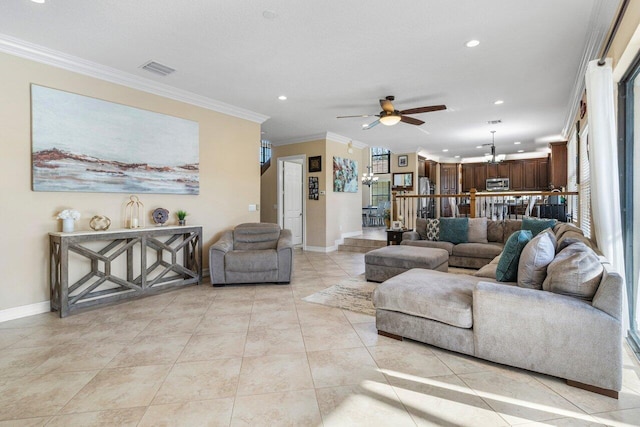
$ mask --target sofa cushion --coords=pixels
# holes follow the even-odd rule
[[[504,222],[502,221],[489,220],[487,223],[487,238],[489,242],[497,242],[504,243]]]
[[[278,270],[278,258],[276,250],[264,249],[259,250],[236,250],[228,252],[225,256],[224,261],[226,271],[245,272],[257,272],[274,270]]]
[[[562,234],[562,236],[558,238],[557,247],[556,249],[558,253],[568,246],[574,243],[581,242],[588,246],[588,247],[593,248],[591,241],[580,232],[572,231],[567,231]]]
[[[450,256],[455,245],[453,243],[441,241],[419,240],[402,240],[401,245],[415,246],[420,247],[432,248],[436,248],[443,249],[447,251]]]
[[[470,329],[473,325],[472,306],[472,294],[474,286],[480,281],[488,279],[478,278],[467,275],[459,275],[430,270],[418,269],[412,269],[385,281],[374,290],[373,301],[375,308],[403,313],[433,320],[457,327]]]
[[[555,235],[551,229],[547,229],[536,236],[525,246],[521,254],[518,266],[517,277],[518,286],[526,288],[537,289],[542,289],[542,285],[547,273],[547,266],[554,260],[556,242]]]
[[[246,250],[263,249],[276,249],[280,233],[280,228],[278,224],[266,223],[246,223],[236,226],[233,233],[234,241],[234,249]]]
[[[468,228],[468,243],[488,243],[487,236],[487,220],[486,216],[481,218],[470,218]]]
[[[511,220],[509,219],[504,221],[504,230],[502,243],[505,243],[514,232],[521,230],[522,222],[522,220]]]
[[[532,233],[528,230],[520,230],[513,233],[508,239],[506,243],[501,257],[499,261],[496,273],[496,277],[498,281],[510,282],[517,280],[518,265],[520,256],[523,249],[532,238]]]
[[[417,218],[416,220],[415,231],[419,234],[420,238],[424,240],[428,240],[426,228],[427,228],[427,219],[421,218]]]
[[[553,230],[556,236],[557,241],[558,240],[567,232],[571,231],[583,234],[583,231],[578,227],[570,223],[560,222],[558,222],[553,228]]]
[[[468,218],[440,218],[439,227],[440,225],[439,240],[454,243],[452,244],[466,243],[468,238],[468,231],[469,223]]]
[[[593,249],[581,242],[577,242],[568,246],[559,252],[547,268],[547,276],[543,283],[543,290],[570,296],[587,301],[591,301],[595,294],[602,278],[604,269]]]
[[[461,243],[454,246],[452,251],[452,255],[457,256],[475,258],[493,259],[503,251],[503,245],[499,243]]]
[[[490,278],[496,280],[497,268],[501,255],[498,255],[488,264],[482,267],[474,273],[474,276],[479,277]]]
[[[522,230],[530,230],[534,238],[538,234],[544,230],[548,228],[552,228],[556,225],[557,221],[556,219],[539,219],[535,218],[525,217],[522,221]]]

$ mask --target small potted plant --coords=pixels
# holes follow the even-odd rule
[[[176,215],[178,218],[178,224],[182,226],[185,225],[186,225],[186,219],[185,219],[188,214],[186,211],[182,210],[178,210],[176,213]]]
[[[390,222],[391,214],[390,209],[385,209],[384,212],[384,219],[387,230],[388,229],[390,228]]]

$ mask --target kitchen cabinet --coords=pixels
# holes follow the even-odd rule
[[[547,159],[540,159],[538,162],[538,189],[543,190],[549,190],[549,182],[550,184],[549,175],[549,163]]]
[[[549,162],[549,184],[552,184],[554,188],[566,187],[568,180],[567,171],[568,165],[567,142],[563,141],[564,142],[556,142],[548,144],[551,150]]]
[[[524,190],[524,181],[523,183],[524,170],[523,161],[516,161],[510,162],[510,172],[509,176],[510,180],[510,189],[514,191],[520,191]]]
[[[457,194],[458,190],[458,164],[440,164],[440,194]],[[452,216],[452,208],[449,204],[448,198],[441,198],[441,216]]]

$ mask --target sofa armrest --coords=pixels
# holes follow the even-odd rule
[[[218,241],[215,242],[209,249],[209,262],[210,280],[212,284],[222,284],[226,283],[225,278],[225,269],[224,258],[227,252],[233,250],[233,232],[229,230],[224,232]]]
[[[291,275],[293,266],[293,248],[292,235],[291,231],[287,229],[283,229],[281,232],[277,247],[278,263],[278,282],[283,283],[289,283],[291,279]]]
[[[473,290],[473,320],[475,355],[489,360],[543,373],[611,390],[620,390],[622,383],[622,325],[618,319],[582,300],[549,292],[496,283],[479,282]]]
[[[418,232],[414,231],[406,231],[408,232],[404,232],[402,236],[402,240],[421,240],[421,238]]]

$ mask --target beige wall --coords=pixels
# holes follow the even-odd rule
[[[78,74],[9,55],[0,53],[0,67],[2,74],[0,81],[0,140],[2,151],[0,158],[0,210],[5,218],[0,266],[3,280],[0,285],[0,310],[49,300],[48,281],[48,232],[60,231],[60,221],[53,218],[63,208],[76,208],[82,215],[75,229],[88,230],[88,221],[93,215],[100,214],[109,216],[116,226],[121,223],[123,205],[128,201],[128,194],[111,193],[35,192],[31,191],[31,173],[30,84],[32,83],[158,112],[199,122],[200,130],[200,196],[139,194],[148,213],[157,207],[168,208],[172,213],[181,208],[190,213],[187,219],[189,224],[204,226],[204,265],[208,267],[208,247],[222,231],[242,222],[259,221],[259,212],[248,212],[248,205],[260,203],[260,174],[258,160],[260,133],[259,124]]]
[[[317,250],[331,250],[344,234],[352,234],[361,232],[362,185],[359,185],[359,193],[333,193],[333,156],[353,159],[357,161],[359,175],[363,170],[363,150],[353,147],[353,153],[349,155],[347,145],[342,143],[324,139],[272,147],[272,155],[271,166],[262,176],[261,183],[261,202],[262,206],[261,221],[266,222],[278,222],[277,213],[277,169],[278,159],[293,156],[305,156],[304,172],[304,196],[306,204],[305,223],[306,228],[305,245],[308,249]],[[308,176],[315,176],[319,178],[319,191],[325,191],[326,195],[320,195],[317,201],[308,199]],[[322,172],[309,173],[307,169],[308,159],[312,156],[322,156]]]

